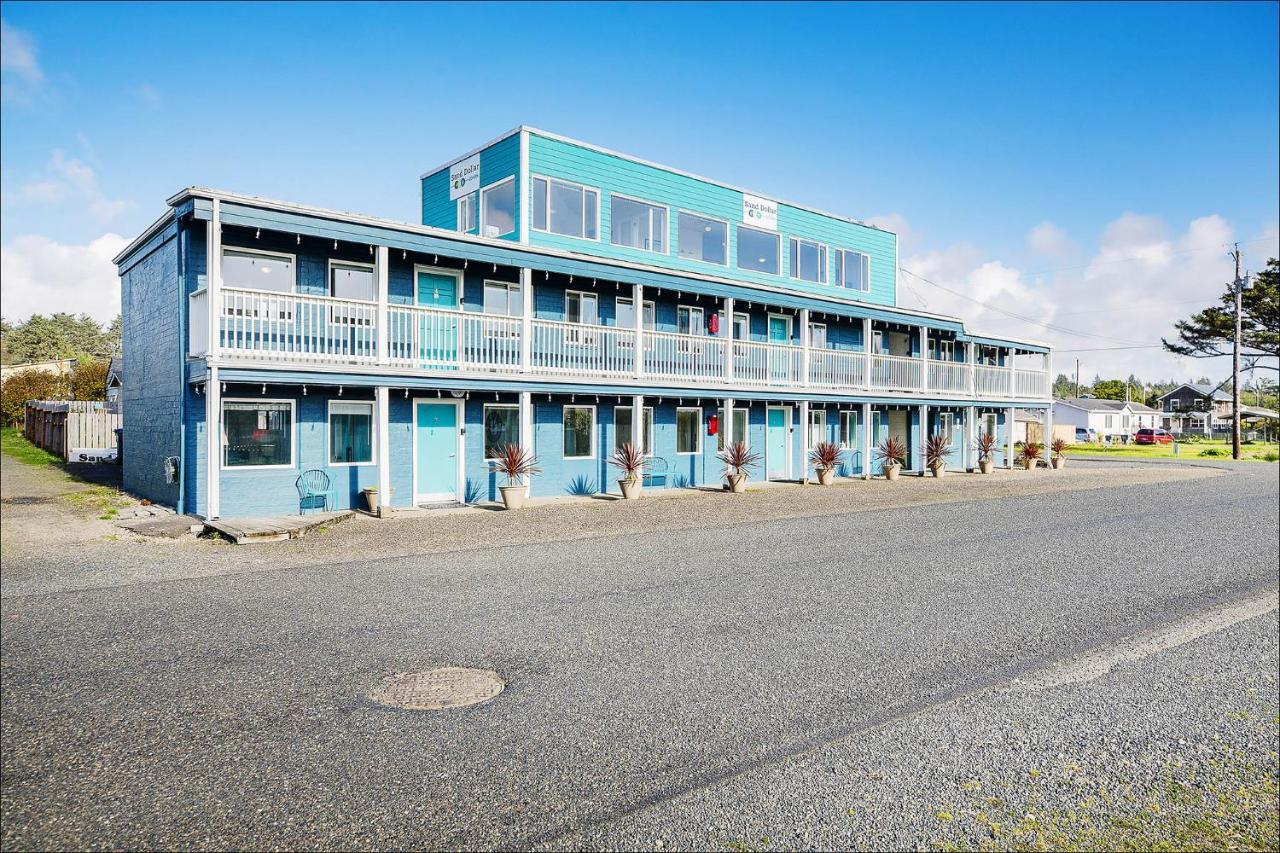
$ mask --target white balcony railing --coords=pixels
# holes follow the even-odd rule
[[[211,346],[208,291],[201,289],[189,295],[188,353],[192,356],[212,355],[230,361],[341,365],[387,365],[398,369],[558,375],[581,379],[602,377],[651,378],[697,386],[701,384],[792,389],[807,387],[860,391],[919,392],[985,398],[1048,399],[1049,379],[1047,371],[921,359],[912,357],[804,347],[783,343],[748,341],[646,330],[642,333],[640,358],[636,357],[636,331],[630,328],[537,319],[528,320],[529,342],[524,347],[525,321],[517,317],[399,304],[386,306],[386,347],[378,347],[378,303],[321,296],[225,288],[220,292],[216,339]]]

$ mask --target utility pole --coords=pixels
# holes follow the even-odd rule
[[[1075,396],[1078,400],[1080,396],[1080,362],[1078,358],[1075,361]]]
[[[1234,322],[1232,397],[1232,458],[1239,461],[1241,450],[1240,383],[1240,344],[1242,321],[1242,296],[1243,282],[1241,278],[1241,256],[1238,243],[1235,243],[1232,254],[1235,265],[1235,276],[1233,281],[1234,303]]]

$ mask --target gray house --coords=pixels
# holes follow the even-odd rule
[[[1232,416],[1232,395],[1220,387],[1204,383],[1185,383],[1158,398],[1163,427],[1175,434],[1198,434],[1208,437],[1215,431],[1229,430]]]

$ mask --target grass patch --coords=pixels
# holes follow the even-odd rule
[[[19,430],[13,427],[2,427],[0,431],[0,451],[14,459],[28,465],[41,466],[61,467],[63,463],[60,458],[38,447],[25,438]]]
[[[111,487],[98,485],[65,494],[61,497],[75,508],[87,513],[96,513],[99,520],[112,520],[118,517],[120,506],[132,502],[130,498],[119,490]]]
[[[1079,443],[1068,446],[1067,455],[1084,455],[1123,458],[1174,459],[1218,458],[1231,459],[1231,445],[1229,441],[1213,440],[1202,440],[1193,442],[1178,442],[1176,455],[1174,444],[1154,445]],[[1256,442],[1241,445],[1241,461],[1280,462],[1280,447],[1273,443]]]

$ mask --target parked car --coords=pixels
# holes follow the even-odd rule
[[[1174,441],[1173,435],[1164,429],[1157,429],[1145,428],[1137,431],[1134,438],[1134,444],[1168,444]]]
[[[1075,432],[1075,442],[1092,442],[1094,438],[1089,430],[1083,427],[1076,427]]]

